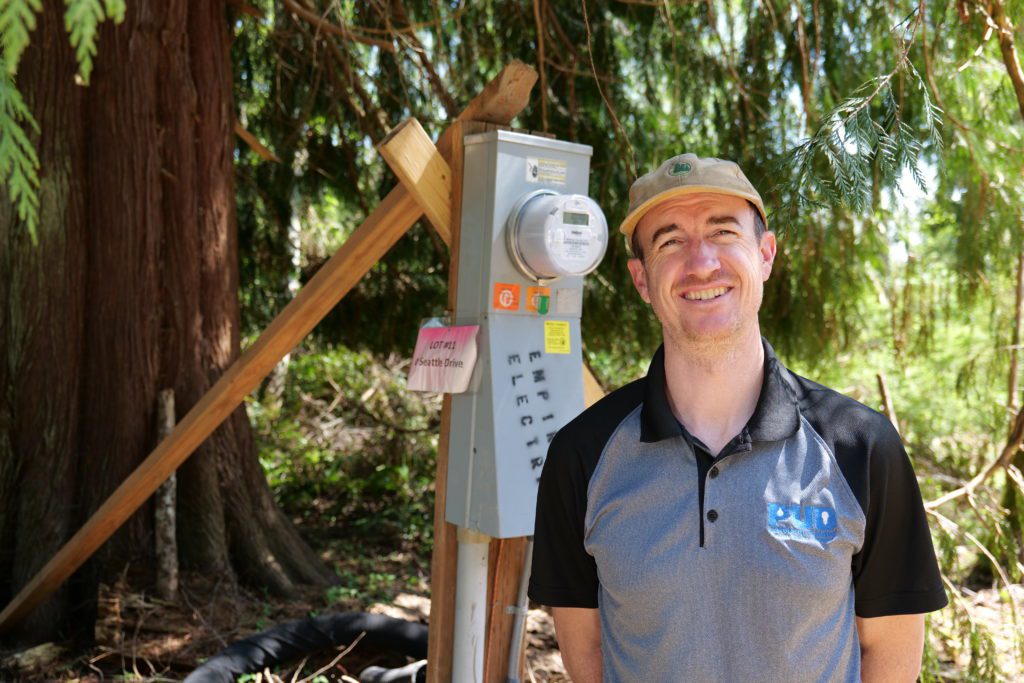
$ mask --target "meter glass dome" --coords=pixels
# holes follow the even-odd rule
[[[513,261],[526,276],[536,280],[548,280],[569,276],[582,276],[594,270],[603,258],[608,243],[608,227],[603,212],[593,200],[583,195],[561,195],[549,190],[539,190],[523,196],[513,208],[507,223],[508,248]]]

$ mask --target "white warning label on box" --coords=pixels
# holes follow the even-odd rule
[[[533,183],[542,183],[560,185],[565,185],[567,181],[567,162],[563,160],[539,158],[535,157],[527,157],[526,176],[526,181]]]

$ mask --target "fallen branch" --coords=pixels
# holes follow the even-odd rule
[[[950,501],[965,495],[971,495],[978,486],[985,481],[998,469],[1009,465],[1024,441],[1024,407],[1017,414],[1007,441],[999,456],[982,471],[965,485],[947,493],[932,501],[925,503],[926,510],[933,510]]]
[[[318,676],[333,668],[336,664],[356,647],[366,634],[364,631],[350,644],[342,650],[331,662],[307,677],[300,680],[298,683],[310,683]]]
[[[975,536],[945,516],[933,510],[928,510],[928,514],[935,516],[947,532],[955,532],[960,534],[976,546],[989,561],[1005,586],[1010,607],[1014,626],[1016,627],[1019,623],[1017,603],[1013,593],[1013,585],[1006,571],[996,559],[993,553]]]

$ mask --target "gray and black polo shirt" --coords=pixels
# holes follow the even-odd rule
[[[530,598],[548,606],[600,608],[605,681],[860,681],[860,652],[854,618],[929,612],[945,606],[946,600],[916,479],[899,437],[885,417],[850,398],[787,371],[766,341],[764,382],[755,412],[746,427],[715,457],[675,419],[666,397],[663,348],[656,353],[647,376],[612,393],[565,426],[551,442],[539,488]]]

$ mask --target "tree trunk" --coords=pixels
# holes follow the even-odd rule
[[[156,444],[155,403],[159,388],[174,388],[179,420],[239,354],[238,252],[234,210],[233,159],[234,142],[228,22],[223,3],[144,0],[130,2],[123,25],[104,24],[90,87],[74,85],[74,61],[62,22],[63,2],[48,0],[17,79],[41,128],[41,220],[38,246],[33,246],[5,197],[0,197],[0,326],[5,357],[0,372],[0,599],[6,604]],[[331,576],[276,507],[257,460],[245,411],[241,407],[179,471],[179,543],[184,566],[240,575],[282,594],[302,583],[325,583]],[[154,560],[152,510],[147,504],[71,580],[70,584],[24,622],[19,635],[34,640],[57,636],[74,622],[89,634],[97,584],[131,564],[150,569]],[[84,606],[72,619],[69,604]]]
[[[43,165],[40,175],[40,216],[37,245],[32,245],[24,225],[18,221],[6,194],[0,188],[0,335],[3,358],[0,364],[0,598],[5,604],[58,549],[75,526],[75,481],[78,469],[80,379],[85,362],[82,346],[86,300],[85,279],[86,197],[83,89],[73,85],[74,58],[64,38],[62,12],[54,6],[40,16],[30,49],[24,56],[18,82],[39,125],[47,134],[33,137]],[[68,587],[64,587],[22,623],[23,636],[40,640],[52,634],[52,625],[66,619],[70,602]],[[50,36],[49,46],[40,38]]]

